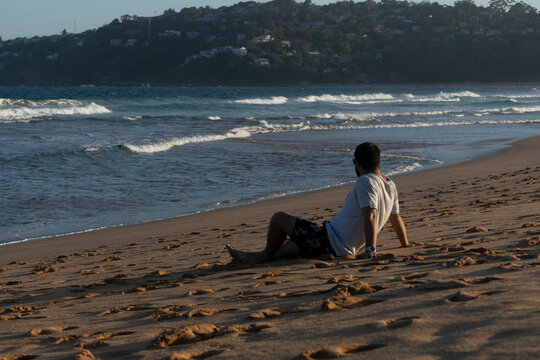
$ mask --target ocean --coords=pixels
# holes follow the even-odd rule
[[[355,180],[351,154],[357,144],[368,140],[378,144],[382,151],[382,172],[390,176],[466,161],[500,149],[519,139],[540,134],[540,86],[462,86],[344,86],[274,87],[128,88],[87,86],[75,88],[0,88],[0,156],[2,195],[0,202],[0,245],[174,217],[349,183]]]

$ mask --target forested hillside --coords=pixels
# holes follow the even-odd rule
[[[457,1],[453,7],[427,2],[415,3],[391,0],[355,2],[343,1],[324,6],[317,6],[308,1],[301,3],[290,0],[275,0],[267,3],[242,2],[232,6],[214,9],[209,7],[185,8],[178,12],[171,9],[158,16],[150,18],[126,15],[104,26],[78,34],[66,33],[45,37],[21,38],[0,42],[0,85],[30,85],[51,86],[88,84],[103,85],[256,85],[316,83],[369,83],[500,82],[527,82],[540,81],[540,12],[525,3],[508,0],[492,0],[489,7],[476,6],[471,0]]]

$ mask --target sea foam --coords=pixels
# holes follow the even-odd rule
[[[422,167],[422,165],[416,162],[414,162],[414,163],[398,167],[395,169],[391,170],[386,173],[388,176],[392,176],[401,174],[413,171],[414,170]]]
[[[236,128],[225,134],[221,135],[217,134],[213,135],[204,135],[170,139],[170,140],[163,141],[147,144],[138,145],[134,144],[123,144],[121,147],[132,152],[142,154],[149,154],[167,151],[174,147],[182,146],[187,144],[207,142],[223,140],[233,138],[245,138],[251,136],[251,134],[248,130],[241,128]]]
[[[43,105],[37,106],[17,106],[5,108],[0,108],[0,123],[5,123],[28,122],[32,119],[34,119],[46,116],[65,115],[85,115],[98,114],[111,113],[111,111],[105,107],[93,102],[85,105],[83,104],[72,106],[52,106],[48,107]]]
[[[306,102],[310,103],[315,102],[329,102],[344,103],[351,102],[354,104],[360,104],[364,101],[369,101],[373,103],[380,101],[393,100],[394,98],[391,94],[378,93],[373,94],[351,95],[333,95],[329,94],[317,95],[312,95],[304,97],[300,97],[295,100],[302,102]]]
[[[275,97],[267,98],[252,98],[235,100],[232,102],[239,104],[265,105],[282,104],[286,103],[289,100],[285,97],[281,96],[273,96]]]
[[[177,138],[146,144],[132,144],[128,143],[120,146],[122,149],[139,154],[150,154],[168,151],[173,148],[183,146],[188,144],[218,141],[237,138],[247,138],[256,134],[284,132],[318,131],[327,130],[351,130],[370,129],[393,128],[413,128],[436,127],[452,126],[485,125],[520,123],[524,124],[533,123],[539,123],[540,120],[525,120],[513,121],[503,120],[499,121],[495,120],[475,121],[448,121],[424,122],[377,124],[347,123],[339,125],[333,124],[316,124],[305,121],[297,123],[289,123],[285,124],[275,123],[270,123],[265,120],[259,120],[258,125],[235,128],[224,134],[219,134],[203,135]]]

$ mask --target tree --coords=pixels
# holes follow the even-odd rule
[[[508,11],[508,13],[514,16],[517,16],[525,14],[535,14],[537,10],[532,6],[529,5],[522,1],[519,2],[514,4]]]
[[[490,0],[489,5],[489,7],[498,13],[506,13],[510,8],[516,1],[514,0]]]
[[[165,10],[163,14],[165,16],[173,16],[177,14],[175,10],[171,8],[170,8],[166,10]]]

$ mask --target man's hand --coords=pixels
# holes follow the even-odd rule
[[[420,246],[427,245],[423,242],[417,241],[411,241],[406,244],[401,246],[402,247],[411,247]]]

